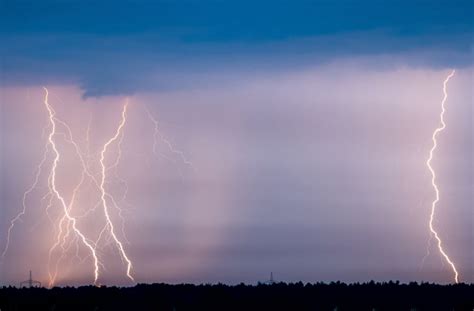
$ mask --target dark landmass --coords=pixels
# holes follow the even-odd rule
[[[424,283],[401,284],[397,282],[380,283],[346,284],[337,282],[328,284],[278,283],[270,284],[226,286],[221,284],[213,285],[178,285],[156,284],[148,285],[140,284],[134,287],[125,288],[111,287],[95,287],[91,286],[75,288],[70,287],[49,289],[39,288],[22,288],[6,287],[0,288],[0,311],[44,310],[49,311],[64,311],[141,310],[273,310],[368,310],[405,310],[409,311],[420,310],[432,311],[441,310],[474,310],[474,284],[440,285]]]

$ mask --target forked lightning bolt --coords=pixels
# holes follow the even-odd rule
[[[45,92],[45,96],[44,103],[49,115],[49,119],[51,127],[50,133],[48,137],[48,145],[53,149],[54,158],[49,180],[51,189],[55,196],[59,201],[63,209],[64,215],[68,222],[71,223],[73,229],[75,233],[89,250],[94,262],[94,283],[96,284],[98,279],[99,273],[99,261],[96,252],[95,247],[93,246],[91,241],[87,239],[83,233],[77,228],[76,219],[70,215],[69,207],[64,198],[58,191],[56,183],[57,167],[60,160],[60,154],[55,143],[54,138],[56,134],[56,128],[55,113],[48,101],[48,90],[44,88]]]
[[[108,208],[107,201],[107,193],[105,188],[106,176],[106,172],[107,168],[105,162],[105,155],[110,145],[121,138],[123,135],[123,127],[125,126],[128,103],[126,103],[123,109],[122,114],[122,119],[120,124],[116,131],[115,135],[104,145],[102,150],[100,154],[101,176],[100,187],[101,193],[101,197],[103,208],[107,223],[107,226],[113,239],[116,243],[122,257],[127,263],[127,275],[133,282],[134,280],[131,274],[132,264],[124,249],[123,244],[117,237],[115,233],[115,229],[111,220]],[[120,152],[119,155],[120,158]]]
[[[97,182],[93,175],[88,170],[87,165],[82,155],[80,148],[73,138],[72,132],[69,126],[63,121],[55,117],[55,121],[66,129],[67,134],[63,135],[66,142],[73,146],[80,161],[82,166],[81,177],[79,182],[73,190],[70,202],[68,206],[68,210],[71,211],[76,203],[76,198],[82,186],[86,179],[84,178],[87,176],[92,179],[97,186]],[[58,273],[58,267],[60,263],[66,256],[67,250],[74,244],[70,243],[68,248],[66,245],[70,232],[70,226],[68,222],[66,222],[66,229],[63,234],[63,227],[66,220],[65,214],[59,222],[56,241],[49,250],[49,262],[51,262],[53,253],[58,246],[60,246],[62,252],[60,256],[56,261],[54,272],[49,271],[49,286],[52,287],[55,283]],[[76,241],[76,256],[82,261],[78,253],[80,251],[76,239],[70,242]],[[99,266],[103,266],[103,263],[98,262]],[[97,285],[97,279],[96,277],[94,284]],[[94,243],[96,249],[98,243]],[[82,218],[77,216],[75,218],[77,219]]]
[[[436,183],[436,174],[431,164],[433,159],[434,153],[437,148],[437,136],[446,128],[446,124],[444,118],[445,110],[445,104],[448,98],[447,87],[448,81],[456,74],[454,69],[446,78],[443,83],[443,92],[444,96],[441,103],[440,123],[439,127],[435,129],[432,135],[432,140],[433,144],[430,150],[428,160],[425,162],[432,176],[431,181],[432,186],[435,192],[435,198],[431,205],[431,211],[429,219],[429,224],[430,234],[435,237],[439,251],[445,260],[450,266],[454,274],[454,279],[455,283],[458,283],[458,272],[455,265],[446,252],[443,248],[442,241],[438,233],[435,229],[433,224],[437,205],[440,199],[439,189]]]
[[[106,266],[106,262],[101,251],[104,246],[113,245],[118,249],[122,261],[126,267],[126,275],[131,281],[135,281],[132,275],[133,265],[121,239],[128,242],[124,230],[124,219],[122,215],[123,211],[119,204],[125,201],[128,191],[127,181],[119,177],[117,169],[122,157],[122,146],[129,104],[128,100],[122,108],[120,121],[114,132],[112,137],[107,140],[96,154],[91,154],[90,146],[91,120],[88,124],[85,137],[86,148],[84,154],[78,143],[74,138],[71,129],[67,123],[59,118],[49,101],[49,92],[47,88],[43,88],[45,93],[43,103],[47,113],[48,125],[44,128],[42,137],[46,138],[44,150],[41,160],[37,166],[32,185],[23,193],[22,210],[12,219],[8,228],[5,246],[1,255],[3,260],[11,243],[11,235],[15,226],[27,212],[28,199],[36,189],[40,189],[40,181],[44,173],[47,183],[47,192],[41,195],[40,203],[47,201],[45,213],[53,226],[55,234],[55,238],[49,250],[48,263],[49,287],[53,287],[56,283],[61,263],[67,258],[70,251],[75,249],[74,258],[80,264],[91,258],[93,262],[92,268],[95,285],[99,285],[100,273]],[[74,155],[79,161],[80,176],[67,200],[63,190],[58,187],[58,169],[64,158],[58,145],[64,143],[73,147]],[[159,139],[166,145],[168,150],[172,155],[180,158],[182,163],[192,168],[192,163],[187,160],[183,152],[174,148],[170,141],[166,139],[160,131],[158,122],[147,109],[148,118],[154,123],[153,142],[153,154],[158,155],[157,140]],[[98,218],[95,222],[101,227],[98,236],[93,236],[80,228],[80,222],[93,213],[101,213],[105,218]],[[119,202],[106,187],[110,180],[115,180],[124,185],[123,193]],[[80,192],[86,190],[90,192],[92,187],[97,196],[97,201],[90,202],[79,212],[79,206],[85,206],[80,201]],[[117,234],[111,209],[118,210],[117,216],[122,220],[121,233],[121,238]],[[51,211],[59,206],[59,216],[54,217]],[[98,171],[94,170],[91,161],[99,164]],[[87,255],[82,257],[82,249],[87,250]],[[108,156],[113,154],[110,149],[115,150],[115,158]],[[108,174],[111,170],[115,174]],[[170,158],[173,162],[177,160]]]

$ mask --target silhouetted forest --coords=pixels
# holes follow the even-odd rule
[[[429,311],[444,310],[474,310],[474,285],[461,284],[455,285],[439,285],[424,283],[400,284],[396,282],[381,283],[347,284],[337,282],[328,284],[278,283],[270,284],[226,286],[221,284],[213,285],[175,285],[159,284],[147,285],[141,284],[130,288],[107,287],[95,287],[91,286],[75,288],[70,287],[49,289],[39,288],[22,288],[6,287],[0,288],[0,311],[43,310],[47,311],[102,310],[210,310],[341,310],[408,310],[425,310]]]

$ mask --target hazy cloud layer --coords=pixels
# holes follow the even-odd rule
[[[140,93],[133,97],[120,174],[129,181],[129,200],[133,207],[126,212],[130,254],[135,263],[137,279],[141,281],[199,282],[216,281],[236,282],[265,280],[272,270],[278,279],[311,281],[339,279],[349,281],[400,279],[406,281],[412,280],[447,281],[451,276],[434,249],[421,267],[429,237],[427,225],[429,206],[433,193],[425,164],[432,130],[437,126],[442,82],[449,71],[405,68],[380,69],[342,62],[283,74],[241,75],[239,80],[228,84],[161,92]],[[436,224],[465,281],[472,281],[472,172],[473,142],[472,119],[472,69],[459,70],[449,86],[450,95],[446,117],[448,128],[442,135],[436,161],[442,195]],[[41,88],[2,88],[2,229],[20,206],[22,192],[31,180],[33,171],[42,151],[41,131],[45,122]],[[71,123],[78,138],[82,137],[92,112],[93,150],[97,149],[116,123],[123,98],[107,97],[83,99],[78,87],[51,86],[52,100],[59,115]],[[2,269],[5,283],[22,278],[26,266],[37,271],[38,278],[44,278],[48,243],[53,239],[46,218],[37,224],[44,210],[33,203],[39,192],[31,198],[32,209],[15,231],[13,246]],[[147,121],[142,107],[147,104],[161,121],[164,133],[192,159],[197,170],[193,173],[165,159],[151,157],[152,124]],[[84,264],[72,270],[64,270],[59,282],[90,282],[90,265]],[[104,273],[103,282],[126,284],[119,259],[115,261],[109,250],[109,268]],[[72,176],[66,169],[61,176],[64,183]],[[166,146],[160,144],[159,150],[166,153]]]

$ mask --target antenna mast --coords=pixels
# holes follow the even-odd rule
[[[20,282],[20,288],[23,287],[27,287],[31,288],[36,287],[42,287],[41,282],[34,280],[33,280],[32,276],[32,272],[30,269],[29,274],[29,279],[25,281]]]

